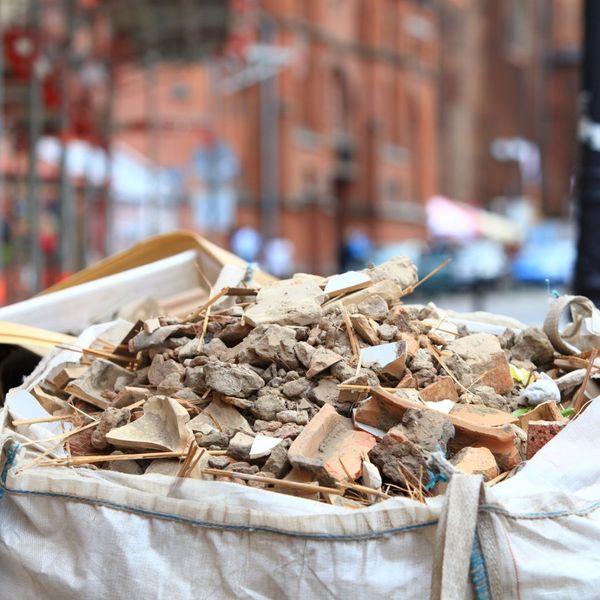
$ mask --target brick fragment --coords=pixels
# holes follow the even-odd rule
[[[527,432],[528,436],[527,441],[527,460],[531,459],[537,452],[557,435],[565,426],[567,422],[535,421],[530,421],[528,424],[528,428]]]
[[[458,395],[455,384],[451,377],[447,376],[441,376],[435,381],[420,391],[420,396],[423,401],[439,401],[448,399],[456,402],[458,399]]]
[[[499,475],[499,469],[493,454],[488,448],[482,447],[467,447],[458,452],[452,459],[451,463],[457,467],[461,471],[468,474],[479,474],[483,475],[485,481],[489,481]]]
[[[355,480],[362,474],[362,453],[369,452],[376,442],[374,437],[366,432],[354,430],[350,419],[340,416],[332,406],[325,404],[291,445],[288,454],[288,458],[293,466],[314,472],[320,481],[327,485],[337,481]]]

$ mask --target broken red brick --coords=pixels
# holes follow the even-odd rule
[[[460,417],[477,425],[492,427],[497,426],[501,426],[507,424],[517,423],[518,419],[509,413],[483,405],[461,404],[456,404],[452,409],[450,414],[456,416]]]
[[[448,399],[456,402],[458,399],[458,395],[455,384],[451,377],[447,376],[440,376],[432,383],[420,391],[420,396],[423,401],[439,401]]]
[[[466,446],[485,446],[491,450],[502,470],[510,469],[521,462],[518,450],[515,445],[515,435],[513,431],[502,428],[482,426],[451,413],[447,415],[456,430],[456,436],[449,444],[456,452]],[[421,410],[430,410],[418,402],[397,396],[379,387],[372,390],[373,397],[360,404],[355,416],[357,422],[363,423],[382,429],[381,425],[386,425],[391,420],[400,423],[407,408],[415,408]],[[401,390],[406,393],[412,390]]]
[[[499,469],[493,454],[488,448],[482,447],[467,447],[458,452],[452,459],[451,463],[464,473],[469,474],[482,474],[485,482],[491,480],[499,475]]]
[[[498,394],[505,394],[511,391],[514,386],[514,382],[510,370],[508,361],[504,352],[500,352],[492,356],[487,366],[485,373],[478,382],[481,385],[485,385],[493,388]]]
[[[527,460],[531,459],[536,453],[559,433],[565,426],[567,422],[537,421],[530,421],[528,424],[527,453]]]
[[[329,484],[338,481],[356,480],[362,474],[362,455],[370,450],[376,443],[375,437],[365,432],[354,430],[350,419],[340,416],[331,405],[325,404],[291,445],[288,453],[288,457],[293,466],[314,472],[322,483]]]

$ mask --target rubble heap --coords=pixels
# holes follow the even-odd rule
[[[242,287],[224,289],[186,319],[159,317],[137,323],[118,346],[85,349],[81,363],[58,364],[32,392],[54,420],[72,421],[74,429],[58,440],[68,455],[38,464],[81,466],[135,473],[211,479],[226,478],[245,484],[357,507],[400,493],[419,499],[442,491],[451,469],[482,474],[486,481],[496,481],[534,453],[567,422],[558,402],[578,401],[590,374],[571,359],[559,358],[541,329],[507,330],[500,336],[470,330],[446,317],[433,306],[409,306],[401,300],[417,286],[417,270],[406,258],[398,258],[377,267],[327,278],[300,274],[262,289]]]

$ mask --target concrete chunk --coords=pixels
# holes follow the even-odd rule
[[[399,433],[404,436],[424,450],[431,452],[441,450],[445,455],[448,442],[455,434],[455,429],[448,417],[438,411],[413,409],[408,408],[405,412],[401,424],[389,430],[387,434],[393,437],[397,437]]]
[[[265,385],[263,379],[253,370],[249,366],[243,365],[232,365],[224,363],[209,363],[204,368],[204,373],[206,385],[210,388],[224,395],[242,398],[246,398]]]
[[[313,282],[308,280],[280,282],[271,286],[261,288],[256,298],[256,304],[247,309],[245,313],[246,321],[255,327],[262,324],[295,325],[307,325],[318,322],[321,316],[321,306],[325,297],[319,286]]]
[[[108,361],[96,358],[83,376],[70,382],[66,387],[65,391],[102,409],[106,408],[112,403],[102,395],[107,390],[114,390],[118,378],[130,384],[134,377],[133,373]]]
[[[246,460],[250,457],[250,453],[255,440],[254,436],[244,432],[237,432],[229,442],[228,451],[229,455],[240,460]]]
[[[457,355],[470,367],[472,374],[471,385],[476,381],[481,385],[492,387],[497,393],[502,394],[510,392],[513,388],[514,384],[507,359],[496,336],[488,333],[478,333],[459,338],[448,343],[448,350]]]
[[[342,356],[332,351],[319,346],[311,357],[310,366],[306,374],[307,378],[311,378],[314,377],[330,367],[334,364],[342,360]]]
[[[358,312],[366,317],[379,322],[383,321],[387,317],[389,310],[387,302],[378,294],[372,294],[357,305]]]

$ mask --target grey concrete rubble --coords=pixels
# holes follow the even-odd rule
[[[53,418],[64,416],[88,424],[69,438],[70,460],[93,463],[99,455],[101,467],[129,474],[223,480],[355,507],[403,493],[417,499],[440,492],[431,455],[443,455],[460,471],[483,474],[490,481],[516,467],[528,453],[528,423],[551,422],[554,431],[561,431],[568,410],[597,389],[595,372],[589,374],[585,357],[559,356],[544,332],[534,327],[500,333],[469,332],[467,325],[451,321],[433,305],[408,305],[406,295],[418,281],[416,269],[408,259],[400,257],[374,267],[329,279],[301,274],[256,290],[241,290],[206,316],[205,312],[187,320],[152,315],[135,325],[115,350],[86,357],[90,362],[58,364],[32,392]],[[319,492],[318,485],[338,489],[343,498]],[[282,486],[278,481],[296,482],[296,492]],[[536,443],[551,437],[536,435]]]

